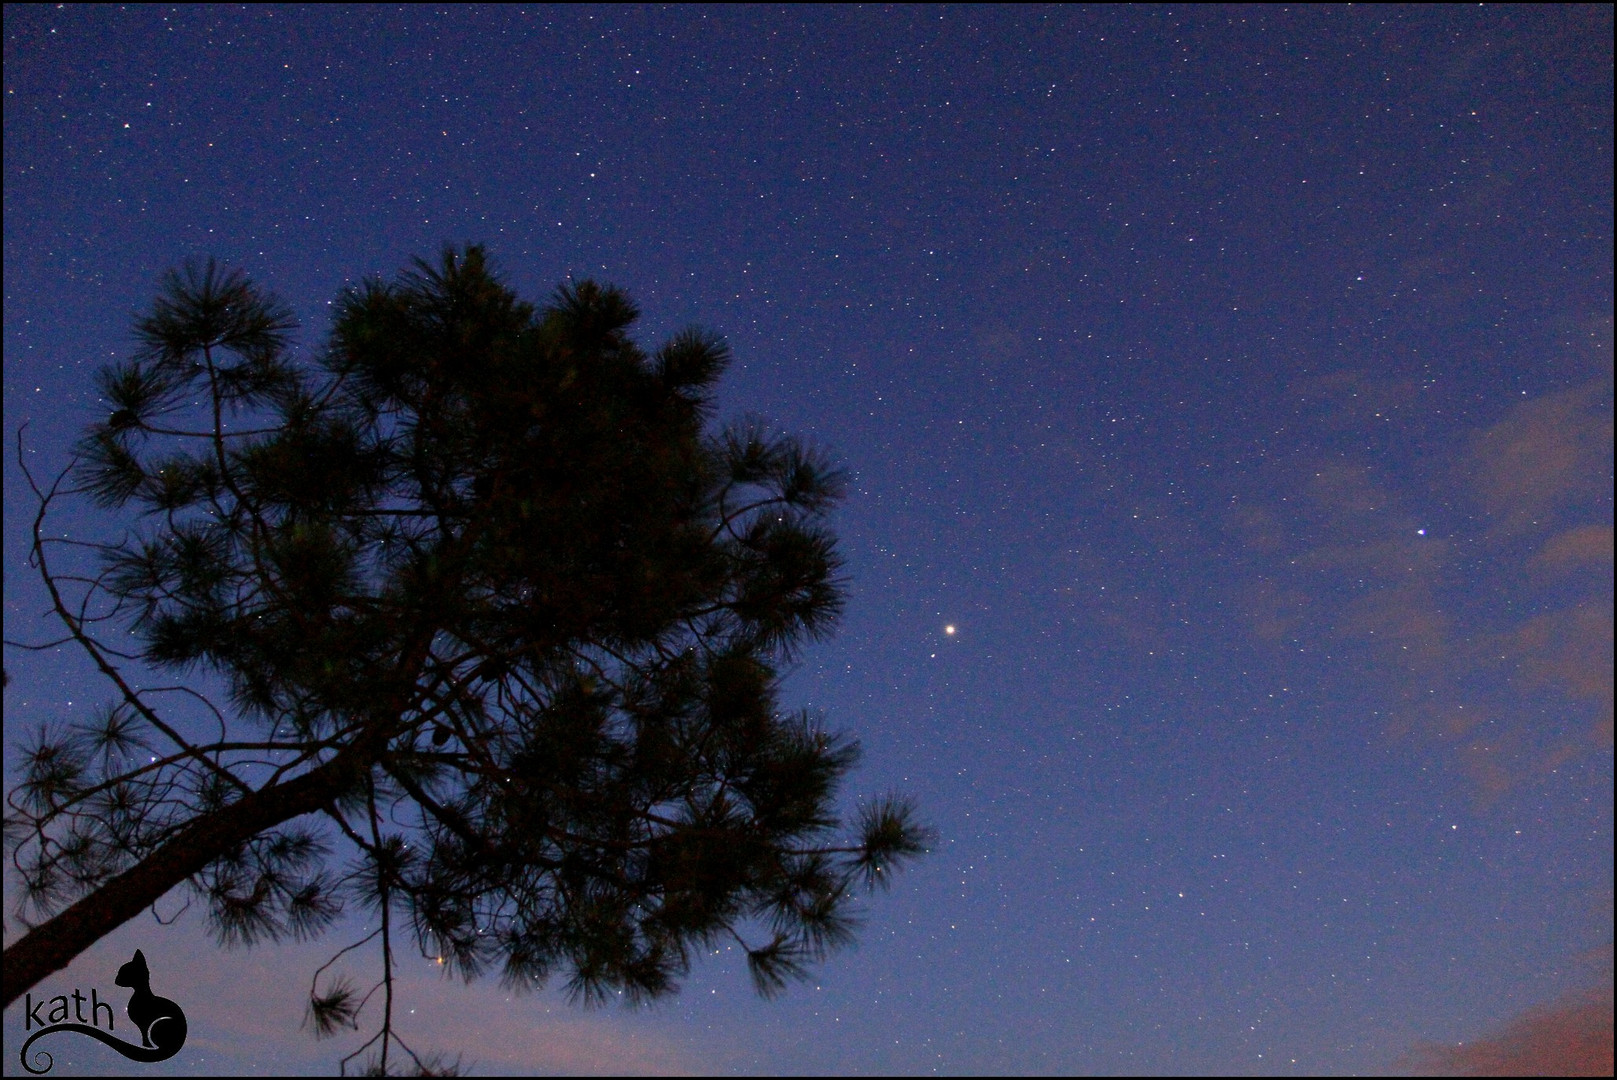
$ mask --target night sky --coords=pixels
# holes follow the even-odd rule
[[[553,991],[513,1000],[495,983],[444,983],[427,960],[408,963],[401,1030],[416,1048],[461,1052],[476,1072],[1388,1073],[1415,1068],[1611,1068],[1613,582],[1612,7],[895,8],[139,7],[7,6],[4,55],[5,631],[12,640],[53,634],[26,550],[34,505],[15,460],[18,428],[36,474],[55,475],[84,424],[102,416],[91,373],[132,350],[129,327],[169,267],[208,254],[243,268],[297,311],[308,357],[343,286],[466,242],[483,242],[514,289],[541,300],[570,275],[620,284],[641,306],[643,344],[695,322],[727,337],[736,358],[722,385],[721,414],[752,413],[831,450],[854,478],[835,518],[852,583],[842,630],[793,669],[785,693],[865,744],[845,802],[894,788],[914,795],[940,836],[932,853],[868,906],[860,942],[773,1003],[757,999],[736,953],[715,954],[664,1004],[582,1012]],[[146,1074],[329,1072],[358,1039],[318,1043],[299,1028],[309,976],[361,928],[344,922],[315,944],[219,953],[194,906],[168,927],[137,918],[44,985],[111,987],[111,971],[138,946],[190,1022],[186,1050]],[[108,694],[78,655],[6,649],[8,747],[39,724],[84,716]],[[134,1067],[76,1035],[54,1037],[58,1074]],[[116,538],[122,523],[73,504],[49,521],[52,535]],[[17,1047],[22,1010],[10,1009],[3,1038]]]

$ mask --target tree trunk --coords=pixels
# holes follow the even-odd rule
[[[357,747],[351,747],[319,767],[267,789],[260,789],[217,811],[193,820],[148,857],[33,929],[2,952],[0,968],[5,1005],[69,963],[90,945],[126,922],[228,850],[277,825],[330,804],[365,767]]]

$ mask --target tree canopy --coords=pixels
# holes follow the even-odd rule
[[[699,950],[739,941],[758,990],[770,995],[853,935],[855,894],[882,885],[928,842],[909,802],[893,794],[866,800],[846,823],[835,803],[858,746],[779,700],[782,665],[831,631],[842,606],[841,564],[827,520],[844,480],[824,455],[752,421],[714,428],[712,395],[728,354],[717,337],[686,330],[647,356],[627,333],[638,312],[622,292],[587,281],[563,285],[543,307],[519,299],[474,246],[342,294],[328,342],[311,364],[292,359],[290,310],[238,272],[194,265],[168,275],[153,309],[135,322],[138,351],[97,376],[109,413],[86,432],[76,464],[39,492],[33,555],[65,635],[24,649],[76,643],[107,679],[113,698],[90,723],[40,730],[27,746],[4,824],[29,931],[4,951],[7,1003],[178,885],[203,898],[217,940],[228,945],[315,935],[356,904],[374,913],[386,993],[370,1065],[386,1071],[408,1054],[391,1023],[396,938],[470,979],[488,971],[523,989],[559,975],[576,998],[650,998],[673,991]],[[96,546],[50,538],[42,525],[54,500],[77,493],[134,518],[124,540]],[[356,1025],[363,989],[320,973],[310,986],[309,1019],[319,1035]],[[94,556],[91,572],[56,565],[75,551]]]

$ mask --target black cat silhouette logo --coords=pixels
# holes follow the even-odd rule
[[[115,984],[133,990],[125,1010],[129,1020],[140,1031],[141,1043],[124,1041],[109,1034],[115,1027],[112,1007],[102,1000],[94,987],[88,999],[76,988],[71,995],[74,1008],[70,1011],[67,996],[63,995],[33,1003],[30,995],[25,996],[25,1030],[39,1026],[24,1042],[19,1056],[23,1066],[29,1073],[44,1074],[54,1065],[53,1056],[41,1049],[35,1057],[44,1064],[37,1068],[28,1061],[28,1049],[40,1038],[58,1032],[74,1032],[90,1036],[112,1048],[127,1059],[143,1062],[158,1062],[172,1057],[183,1047],[187,1034],[185,1014],[176,1003],[153,993],[150,987],[150,973],[142,951],[137,950],[132,959],[120,968],[115,979]],[[98,1025],[102,1009],[108,1022],[105,1030]],[[49,1005],[49,1025],[39,1015]],[[89,1023],[85,1023],[84,1004],[90,1003]],[[62,1022],[76,1014],[77,1023]]]

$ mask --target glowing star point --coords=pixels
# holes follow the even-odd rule
[[[944,626],[944,631],[946,635],[953,636],[956,632],[956,627],[952,624]]]

